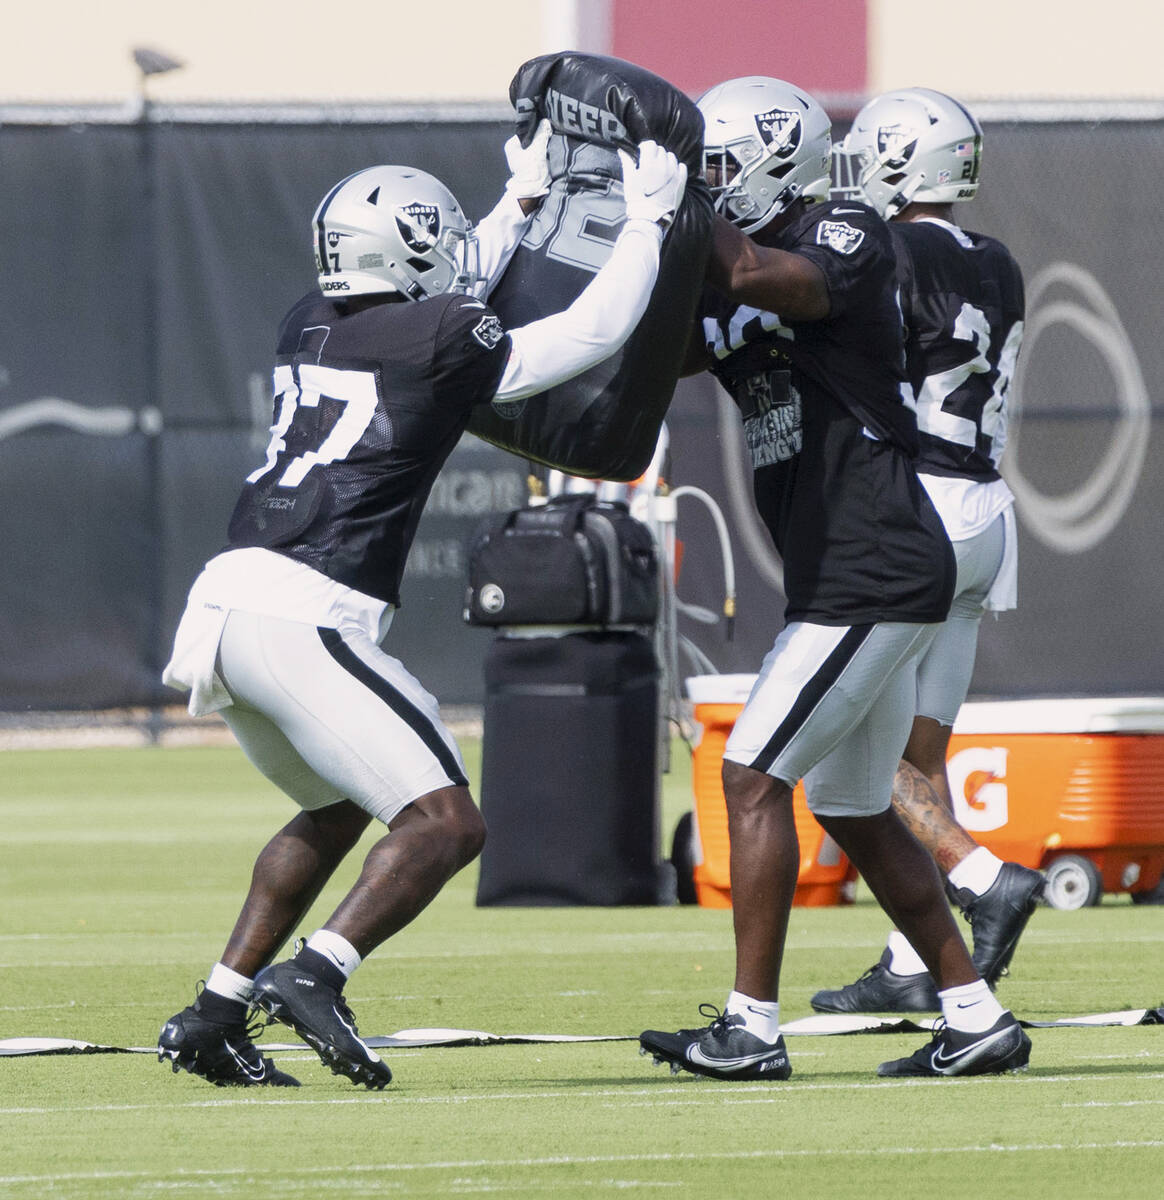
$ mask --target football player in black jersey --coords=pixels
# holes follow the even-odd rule
[[[948,878],[949,890],[972,925],[975,964],[987,983],[995,984],[1009,962],[1044,886],[1040,872],[999,860],[955,821],[946,764],[952,726],[969,688],[983,611],[1014,608],[1017,567],[1013,496],[998,470],[1007,432],[1008,395],[1023,332],[1024,292],[1021,271],[1008,249],[995,239],[959,228],[952,205],[973,199],[979,188],[982,130],[972,114],[955,99],[930,89],[910,88],[885,93],[864,105],[837,151],[835,199],[864,201],[889,220],[896,251],[910,381],[916,395],[920,448],[917,469],[953,543],[958,563],[956,593],[951,614],[919,663],[917,713],[904,757],[928,778],[934,790],[916,788],[907,777],[895,790],[893,804]],[[939,1007],[935,987],[923,961],[900,932],[894,930],[880,962],[853,984],[813,996],[812,1007],[827,1012],[929,1011]]]
[[[161,1029],[158,1058],[223,1085],[295,1085],[258,1052],[246,1024],[250,1004],[295,1029],[334,1072],[371,1088],[384,1088],[392,1072],[361,1038],[341,992],[364,956],[414,918],[481,849],[486,829],[470,795],[461,756],[431,694],[380,646],[399,598],[400,579],[422,509],[439,469],[465,429],[473,406],[534,396],[600,362],[624,344],[645,310],[658,271],[660,243],[685,190],[686,168],[653,141],[639,146],[637,163],[621,151],[627,217],[607,262],[567,310],[507,330],[484,300],[551,184],[545,157],[550,125],[543,121],[528,147],[506,143],[512,176],[499,206],[474,230],[445,186],[420,170],[395,166],[370,167],[337,183],[312,218],[318,287],[291,308],[278,333],[274,417],[266,459],[248,476],[230,524],[228,549],[209,562],[193,586],[164,681],[190,691],[192,714],[220,711],[252,762],[303,810],[260,853],[238,922],[200,997]],[[288,961],[270,964],[331,875],[374,818],[389,828],[367,855],[359,878],[330,918]]]
[[[737,973],[723,1011],[706,1028],[641,1034],[641,1048],[676,1067],[723,1079],[785,1079],[792,1073],[779,1025],[778,983],[800,860],[791,796],[803,778],[809,806],[916,948],[937,982],[946,1024],[931,1043],[912,1057],[881,1064],[882,1075],[996,1073],[1026,1065],[1030,1041],[979,976],[952,917],[934,863],[891,806],[894,778],[915,714],[916,664],[950,611],[956,565],[950,542],[913,466],[919,438],[907,376],[892,243],[886,222],[866,204],[828,201],[831,129],[828,115],[805,91],[776,78],[745,77],[714,87],[698,102],[706,121],[704,167],[719,208],[709,280],[716,291],[704,304],[691,365],[706,364],[738,404],[753,464],[755,502],[782,558],[787,601],[782,628],[726,745],[723,778],[728,818]]]

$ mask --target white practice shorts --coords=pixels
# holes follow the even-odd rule
[[[782,629],[762,665],[760,674],[726,744],[725,759],[769,774],[792,787],[803,778],[810,810],[825,816],[869,816],[884,811],[891,803],[893,779],[911,730],[916,698],[916,665],[940,626],[899,623],[838,627],[795,622]]]
[[[979,629],[988,594],[1002,563],[1005,544],[1003,515],[999,515],[985,530],[973,537],[952,543],[957,563],[955,595],[949,617],[941,626],[918,665],[916,713],[951,727],[967,695],[973,673]]]
[[[454,739],[440,719],[437,702],[398,660],[384,653],[363,630],[333,629],[232,609],[226,619],[219,645],[217,672],[233,702],[220,712],[250,760],[268,778],[307,811],[347,799],[387,825],[405,806],[427,793],[453,785],[467,786],[464,764]]]

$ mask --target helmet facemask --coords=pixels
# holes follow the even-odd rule
[[[828,115],[814,100],[789,83],[766,77],[753,76],[732,80],[711,89],[698,102],[706,123],[703,167],[717,211],[749,234],[762,228],[800,199],[821,200],[828,195],[828,160],[831,132]]]

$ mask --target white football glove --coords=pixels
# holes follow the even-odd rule
[[[531,199],[546,195],[550,191],[551,181],[547,158],[547,149],[552,130],[550,120],[543,118],[539,123],[528,146],[523,147],[518,136],[514,135],[505,143],[504,151],[511,174],[505,189],[507,193],[517,199]]]
[[[668,225],[673,219],[684,192],[687,176],[686,165],[678,161],[675,155],[651,140],[640,143],[638,165],[623,149],[618,151],[622,164],[627,219],[643,219]]]

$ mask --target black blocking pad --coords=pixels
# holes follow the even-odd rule
[[[526,142],[543,115],[554,125],[550,148],[551,190],[489,301],[507,328],[515,328],[568,307],[608,258],[625,215],[618,148],[633,152],[638,143],[651,138],[668,148],[689,167],[686,194],[662,247],[659,277],[643,320],[622,348],[606,361],[552,389],[513,404],[482,406],[472,416],[468,430],[485,440],[535,462],[583,478],[635,480],[648,466],[679,375],[702,284],[710,243],[713,211],[709,192],[701,176],[703,118],[693,101],[666,81],[630,63],[603,56],[568,53],[534,58],[519,68],[509,88],[519,136]]]

